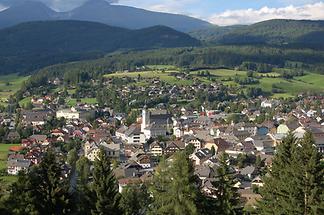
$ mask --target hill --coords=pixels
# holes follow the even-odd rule
[[[292,47],[297,47],[324,48],[324,21],[296,20],[270,20],[243,27],[230,31],[218,38],[213,42],[223,44],[259,44],[282,45]]]
[[[24,22],[33,21],[56,20],[76,20],[98,22],[109,25],[133,29],[138,29],[161,25],[167,26],[183,32],[199,29],[211,26],[208,22],[187,16],[174,14],[155,12],[132,7],[117,5],[112,5],[104,0],[89,0],[83,5],[70,11],[64,12],[57,12],[36,0],[27,0],[23,1],[15,1],[11,2],[10,7],[0,13],[0,28],[8,27]]]
[[[196,46],[200,44],[198,40],[192,38],[185,34],[163,26],[157,26],[139,30],[130,30],[122,28],[113,27],[98,23],[77,21],[45,21],[41,22],[33,22],[21,24],[13,27],[0,30],[0,65],[1,63],[0,73],[25,72],[29,72],[36,69],[53,64],[92,58],[96,58],[105,53],[112,52],[122,49],[148,49],[172,47]]]

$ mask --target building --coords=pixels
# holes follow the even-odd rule
[[[10,158],[8,159],[7,166],[7,173],[10,175],[19,175],[17,174],[21,171],[27,171],[31,164],[31,161],[23,158],[24,157],[18,157],[14,156],[16,157]]]
[[[59,118],[64,118],[68,120],[72,120],[77,119],[85,120],[90,119],[95,117],[95,111],[93,110],[85,110],[77,109],[73,107],[70,109],[63,109],[56,112],[56,116],[59,120]]]
[[[168,132],[171,128],[172,124],[171,121],[171,115],[166,112],[168,111],[164,110],[148,110],[146,106],[145,106],[142,111],[142,116],[141,131],[144,135],[146,140],[160,136],[167,136]]]
[[[141,130],[140,126],[136,124],[134,124],[129,127],[125,126],[123,126],[119,129],[116,132],[116,136],[128,144],[144,144],[145,142],[145,137]]]

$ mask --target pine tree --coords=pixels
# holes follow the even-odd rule
[[[111,168],[111,163],[104,150],[101,150],[98,157],[94,163],[94,169],[93,176],[92,191],[95,197],[94,202],[95,200],[95,205],[91,212],[94,215],[104,215],[108,214],[113,215],[120,215],[121,211],[119,207],[120,197],[118,190],[118,186],[115,177]]]
[[[238,214],[240,211],[240,197],[238,191],[238,190],[235,186],[236,182],[233,173],[234,173],[229,164],[228,165],[229,158],[227,154],[222,154],[219,160],[220,164],[220,165],[216,170],[217,173],[216,180],[212,182],[213,186],[214,186],[215,190],[213,194],[216,196],[216,200],[217,210],[216,214],[222,214],[227,215]]]
[[[321,158],[315,146],[315,141],[311,133],[307,132],[304,137],[302,141],[299,142],[299,146],[296,152],[296,159],[295,157],[296,166],[299,171],[296,171],[294,175],[295,178],[299,179],[300,187],[302,193],[301,197],[303,202],[302,207],[304,215],[313,214],[324,214],[324,199],[322,198],[324,193],[324,170],[322,165],[321,167],[320,158]]]
[[[121,203],[120,201],[120,206],[123,211],[123,215],[138,215],[145,214],[147,210],[151,200],[146,186],[144,185],[132,185],[134,186],[129,186],[123,189],[122,194]]]
[[[161,162],[155,173],[152,186],[151,187],[151,191],[153,198],[149,214],[164,214],[183,215],[181,214],[194,215],[198,213],[195,201],[197,196],[196,188],[192,181],[193,175],[192,167],[190,162],[185,152],[178,152],[174,157],[173,161],[170,163],[164,160]]]
[[[264,186],[260,189],[262,197],[258,209],[260,214],[323,214],[323,192],[324,188],[323,183],[323,168],[320,164],[320,156],[316,149],[314,140],[311,134],[307,133],[302,140],[298,141],[290,133],[288,136],[277,148],[277,153],[274,158],[272,166],[264,180]]]
[[[41,163],[30,170],[27,174],[21,173],[18,177],[18,181],[12,185],[12,189],[8,201],[13,208],[12,209],[13,214],[47,214],[51,215],[62,214],[69,214],[72,210],[72,196],[69,190],[69,183],[67,179],[63,177],[61,166],[64,163],[57,159],[55,154],[50,150],[45,155]]]
[[[84,215],[91,214],[91,210],[92,200],[94,199],[94,195],[93,194],[90,190],[89,182],[90,172],[90,168],[91,164],[89,160],[85,157],[83,156],[76,162],[77,180],[77,195],[76,193],[77,208],[78,214],[82,214]]]

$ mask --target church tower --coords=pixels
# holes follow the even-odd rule
[[[142,119],[141,128],[141,132],[144,132],[145,128],[147,128],[149,126],[150,122],[150,114],[148,110],[147,111],[147,107],[146,104],[143,108],[142,113]]]

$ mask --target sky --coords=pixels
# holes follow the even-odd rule
[[[115,4],[126,5],[155,11],[182,14],[187,15],[206,20],[214,24],[223,26],[225,25],[248,24],[276,18],[291,19],[310,19],[315,20],[324,19],[324,0],[240,0],[228,0],[224,1],[216,0],[106,0]],[[45,3],[54,9],[60,11],[66,11],[83,4],[86,0],[37,0]],[[7,2],[20,1],[27,1],[25,0],[0,0],[0,10],[5,8],[7,4],[11,4]]]

